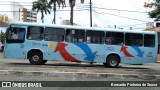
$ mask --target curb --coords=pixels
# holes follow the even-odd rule
[[[54,72],[38,71],[39,72],[35,71],[28,71],[12,70],[0,70],[0,75],[11,75],[26,76],[24,75],[31,76],[51,76],[58,77],[65,76],[80,77],[90,77],[94,78],[92,77],[97,78],[110,78],[110,79],[112,78],[117,79],[115,78],[120,79],[129,79],[127,78],[134,79],[149,80],[160,80],[160,75],[149,75],[143,74],[145,75],[131,74],[127,74],[111,73],[92,73],[86,72],[88,73],[84,72]]]

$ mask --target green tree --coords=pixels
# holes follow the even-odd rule
[[[152,18],[157,18],[154,20],[158,20],[160,17],[160,6],[159,5],[155,7],[155,9],[149,12],[148,13],[151,19]]]
[[[32,10],[35,11],[36,10],[38,14],[39,10],[41,13],[41,18],[43,24],[44,22],[44,11],[46,15],[47,13],[51,14],[50,13],[51,6],[48,5],[48,1],[46,0],[36,0],[38,1],[34,1],[32,4]]]
[[[158,4],[160,1],[160,0],[155,0]]]
[[[66,6],[65,4],[65,0],[51,0],[49,1],[49,5],[50,7],[52,3],[53,5],[54,17],[52,21],[52,25],[54,23],[55,25],[56,21],[56,4],[58,4],[59,9],[62,3],[62,8]]]
[[[71,8],[70,15],[70,24],[73,25],[73,9],[75,5],[76,1],[77,0],[69,0],[70,10]],[[83,5],[84,1],[85,0],[80,0]]]
[[[156,21],[160,19],[160,0],[153,0],[156,2],[146,3],[147,4],[143,6],[146,7],[148,7],[153,8],[151,7],[155,6],[154,10],[153,10],[149,12],[148,13],[149,17],[151,18],[155,18],[155,22]]]
[[[0,38],[0,43],[1,41],[3,45],[5,38],[5,34],[4,31],[3,33],[1,29]]]

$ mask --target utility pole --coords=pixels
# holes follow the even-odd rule
[[[89,5],[90,3],[90,27],[92,27],[92,4],[91,0],[90,1]]]
[[[115,24],[114,26],[115,30],[117,27]]]

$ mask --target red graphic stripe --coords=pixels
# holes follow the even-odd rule
[[[67,61],[69,61],[80,62],[78,60],[73,57],[67,52],[65,48],[68,44],[62,43],[63,42],[58,42],[56,48],[54,52],[60,51],[59,52],[63,58]]]
[[[126,46],[122,46],[120,51],[124,53],[125,55],[125,56],[129,57],[133,57],[126,49],[127,47]]]

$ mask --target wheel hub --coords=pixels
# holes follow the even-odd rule
[[[39,58],[36,54],[34,57],[33,55],[33,61],[37,62],[38,60],[39,62]]]
[[[116,58],[112,58],[110,62],[110,65],[115,66],[116,66],[117,62]]]

